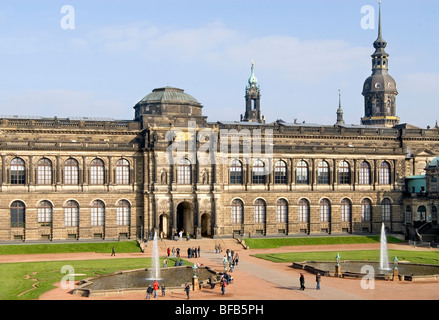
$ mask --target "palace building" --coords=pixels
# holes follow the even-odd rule
[[[262,113],[261,90],[252,64],[251,76],[245,91],[245,111],[239,121],[211,122],[203,115],[203,105],[183,90],[171,87],[156,88],[134,107],[134,120],[0,116],[0,241],[118,240],[143,238],[155,232],[169,238],[182,229],[195,237],[268,236],[304,236],[328,234],[377,234],[384,223],[389,232],[404,235],[408,238],[422,238],[424,230],[435,241],[439,201],[438,183],[439,171],[439,127],[424,129],[401,123],[397,115],[397,84],[389,73],[389,56],[385,50],[387,44],[382,35],[380,11],[379,35],[374,44],[375,51],[372,56],[372,75],[363,83],[364,115],[360,125],[345,124],[341,102],[338,109],[335,124],[323,125],[279,121],[267,123]]]

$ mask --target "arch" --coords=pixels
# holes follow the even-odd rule
[[[362,222],[371,222],[372,220],[372,200],[368,198],[364,198],[361,202],[361,216]]]
[[[310,221],[310,203],[308,199],[303,198],[299,200],[298,208],[299,210],[298,214],[299,222],[300,223],[309,223]]]
[[[104,161],[98,158],[96,158],[91,162],[90,167],[90,184],[93,185],[103,185],[105,182],[105,165]]]
[[[280,160],[275,163],[274,174],[274,183],[277,184],[287,184],[287,165],[285,161],[281,160]]]
[[[115,171],[115,183],[118,185],[129,185],[130,183],[130,162],[126,159],[122,158],[117,161]]]
[[[287,223],[288,221],[288,201],[285,199],[281,198],[279,199],[278,200],[276,206],[276,219],[278,223]]]
[[[177,232],[182,231],[185,235],[187,231],[190,234],[194,234],[194,207],[192,203],[186,201],[182,201],[182,202],[178,204],[176,208],[177,212],[175,226],[176,224]]]
[[[241,161],[237,159],[233,159],[230,164],[229,175],[229,183],[232,184],[242,184],[243,182],[243,170],[242,163]]]
[[[244,204],[242,200],[237,198],[233,200],[232,199],[231,208],[231,220],[232,224],[242,224],[244,219]]]
[[[351,171],[350,164],[346,161],[342,161],[339,163],[338,170],[338,180],[339,184],[344,185],[350,185],[351,183]]]
[[[296,184],[308,185],[309,183],[309,166],[307,162],[303,160],[302,160],[300,161],[299,161],[296,167]]]
[[[203,213],[201,216],[201,234],[203,237],[207,237],[211,235],[211,227],[210,229],[211,221],[211,215],[208,213]]]
[[[22,201],[17,200],[13,202],[12,202],[10,206],[11,226],[11,228],[24,228],[25,226],[26,206]]]
[[[391,200],[388,198],[384,198],[381,203],[382,219],[383,222],[390,222],[391,220],[392,212],[391,208],[392,204]]]
[[[329,200],[325,198],[320,200],[320,222],[331,222],[331,204]]]
[[[186,185],[190,185],[192,182],[192,165],[191,161],[186,158],[183,158],[179,160],[177,167],[177,183],[179,184]]]
[[[426,222],[427,220],[427,210],[426,206],[422,205],[418,207],[417,212],[417,221]]]
[[[350,199],[344,198],[341,202],[341,221],[344,222],[351,222],[352,214],[352,203]]]
[[[65,226],[68,227],[79,227],[79,209],[80,211],[79,203],[75,200],[68,200],[64,205]]]
[[[329,185],[330,183],[330,167],[327,161],[321,161],[318,166],[317,173],[317,183],[323,185]]]
[[[265,184],[266,175],[265,170],[265,163],[261,160],[259,159],[253,162],[252,171],[252,183],[255,184]]]
[[[266,221],[266,204],[265,200],[259,198],[255,200],[254,205],[254,222],[257,223],[265,223]]]
[[[91,226],[104,226],[105,224],[105,203],[101,200],[94,200],[91,205]]]
[[[379,184],[382,185],[389,185],[391,182],[391,168],[390,164],[386,161],[384,161],[380,164],[379,171]]]
[[[24,185],[26,182],[26,167],[25,162],[22,158],[16,157],[11,161],[10,168],[10,183],[13,185]]]
[[[117,208],[116,217],[117,215],[117,225],[120,226],[130,226],[131,216],[131,205],[129,201],[124,199],[118,201],[116,208]]]
[[[67,185],[78,185],[79,183],[79,163],[76,159],[72,158],[68,158],[64,163],[64,184]]]
[[[39,202],[37,210],[37,216],[38,224],[44,227],[53,225],[52,224],[53,211],[53,207],[52,203],[46,200],[42,200],[44,201]]]
[[[371,181],[371,168],[370,164],[366,161],[364,161],[360,164],[359,175],[359,184],[362,185],[370,185]]]
[[[164,213],[160,215],[159,220],[159,231],[160,235],[164,238],[168,238],[168,237],[170,234],[170,218],[168,214]]]
[[[52,171],[53,173],[52,165],[52,161],[46,158],[43,158],[38,161],[37,168],[37,184],[40,185],[51,185],[52,183]]]

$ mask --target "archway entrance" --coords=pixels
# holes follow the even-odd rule
[[[194,233],[194,217],[193,206],[191,203],[185,202],[181,202],[177,207],[177,213],[176,222],[177,232],[182,231],[183,231],[185,235],[187,231],[189,234],[193,235]]]
[[[210,214],[206,213],[204,213],[201,217],[201,235],[204,237],[210,237],[211,235],[211,229],[210,227],[211,223]]]
[[[162,214],[160,217],[159,227],[160,233],[160,235],[164,238],[168,238],[169,234],[169,216],[165,214]]]

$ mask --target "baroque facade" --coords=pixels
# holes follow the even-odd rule
[[[203,106],[193,97],[180,89],[169,87],[155,89],[135,106],[134,120],[118,121],[112,119],[16,117],[0,117],[0,241],[82,240],[99,239],[111,240],[144,238],[155,231],[169,238],[181,230],[197,237],[228,237],[234,235],[255,236],[378,233],[383,223],[390,232],[403,234],[409,237],[417,235],[415,227],[430,222],[437,225],[438,194],[437,190],[439,143],[439,127],[424,129],[400,123],[396,113],[396,82],[388,73],[389,56],[384,50],[387,44],[382,37],[380,16],[379,36],[374,45],[376,51],[372,56],[373,74],[364,83],[365,115],[361,125],[345,125],[340,103],[336,125],[321,125],[290,123],[280,120],[267,124],[261,113],[261,91],[254,73],[254,64],[245,95],[245,112],[239,121],[209,122],[202,112]],[[418,179],[425,181],[424,189],[416,190]]]

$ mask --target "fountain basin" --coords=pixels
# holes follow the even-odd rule
[[[154,280],[157,280],[160,286],[165,285],[167,290],[182,289],[186,283],[192,284],[193,272],[192,267],[188,266],[178,267],[164,268],[160,270],[161,279],[155,279],[151,277],[155,270],[151,269],[143,269],[124,271],[106,275],[99,276],[82,280],[78,286],[73,290],[73,294],[89,297],[104,296],[128,293],[145,293],[148,286],[153,284]],[[222,275],[207,267],[199,267],[197,273],[198,281],[200,285],[206,284],[211,276],[217,281]]]
[[[389,264],[390,270],[380,270],[380,262],[362,261],[345,261],[340,262],[341,272],[341,277],[346,278],[358,278],[360,279],[369,274],[361,272],[364,266],[369,266],[373,267],[375,274],[375,279],[380,280],[393,280],[394,270],[394,263]],[[399,279],[407,281],[439,281],[439,265],[434,265],[403,263],[399,262],[398,265],[398,275]],[[291,264],[293,268],[307,271],[314,274],[320,273],[322,275],[330,277],[335,276],[335,262],[326,262],[306,261],[306,262],[295,263]]]

